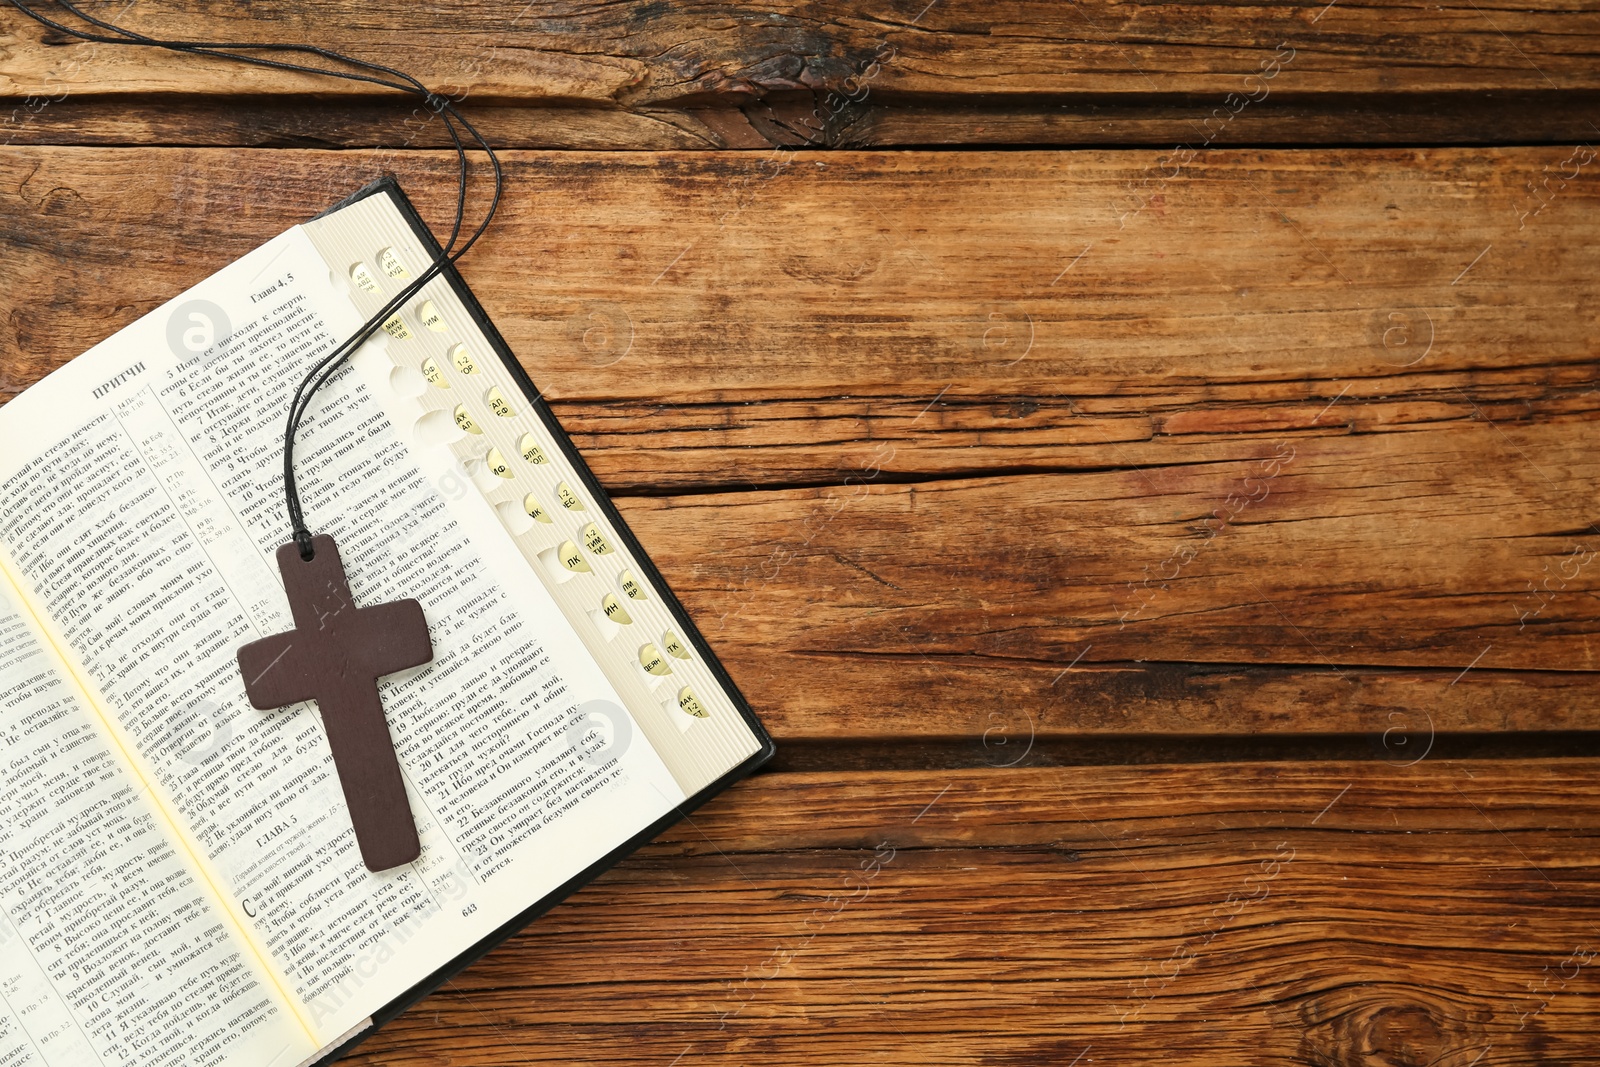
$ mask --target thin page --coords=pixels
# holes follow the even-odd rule
[[[628,745],[599,744],[582,707],[620,708],[621,700],[479,497],[440,491],[449,469],[427,471],[367,385],[382,372],[347,368],[319,393],[296,452],[304,502],[316,528],[337,538],[358,605],[416,596],[424,605],[436,653],[433,663],[385,679],[380,688],[424,847],[417,863],[375,875],[362,864],[317,712],[308,705],[261,713],[248,706],[234,653],[241,644],[292,628],[273,554],[289,535],[281,498],[282,427],[292,390],[311,362],[359,324],[351,305],[328,291],[328,268],[297,227],[115,336],[11,402],[0,425],[0,455],[30,457],[0,473],[9,500],[0,535],[26,590],[79,670],[117,719],[129,745],[260,953],[281,975],[306,1025],[324,1042],[345,1031],[676,806],[685,796],[643,735],[622,725]],[[384,359],[370,348],[357,361]]]
[[[0,1063],[10,1067],[135,1067],[288,1067],[303,1061],[315,1046],[205,880],[187,863],[188,855],[53,649],[22,605],[8,579],[0,578],[0,940]]]

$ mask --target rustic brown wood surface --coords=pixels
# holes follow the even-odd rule
[[[139,0],[136,25],[144,33],[220,40],[311,40],[414,73],[431,87],[487,108],[486,127],[505,145],[611,148],[762,147],[774,144],[1165,143],[1176,141],[1400,142],[1588,139],[1600,117],[1600,11],[1577,0],[1524,0],[1498,5],[1370,3],[1157,4],[888,0],[831,8],[790,0],[777,4],[570,3],[418,5],[397,0],[341,0],[331,3]],[[140,51],[75,41],[9,18],[0,29],[0,96],[15,99],[0,141],[238,143],[444,143],[443,136],[395,104],[388,119],[359,102],[384,90],[199,60],[176,64]]]
[[[1597,801],[1590,762],[1426,761],[1407,768],[1372,762],[766,775],[723,799],[535,925],[383,1033],[356,1063],[415,1066],[472,1063],[1060,1064],[1098,1062],[1361,1064],[1593,1063]]]
[[[1596,282],[1600,274],[1600,9],[1556,0],[1500,6],[887,3],[848,10],[677,5],[179,4],[163,0],[121,14],[145,32],[327,40],[460,93],[491,134],[509,150],[505,215],[463,265],[467,277],[781,745],[779,760],[448,984],[352,1057],[359,1064],[693,1063],[1089,1064],[1101,1060],[1462,1067],[1597,1061],[1600,565]],[[438,126],[362,91],[56,39],[0,12],[0,399],[383,169],[395,171],[431,220],[444,219],[454,180]]]

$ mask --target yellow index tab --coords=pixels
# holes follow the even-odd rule
[[[482,430],[475,422],[467,411],[464,405],[457,405],[453,413],[454,420],[460,429],[470,434],[481,434]]]
[[[451,360],[454,366],[462,373],[468,375],[478,374],[479,368],[472,355],[464,345],[457,344],[451,351]]]
[[[603,598],[601,607],[605,616],[616,623],[626,625],[632,623],[632,619],[615,595],[607,593]]]
[[[637,601],[643,601],[648,598],[642,585],[636,580],[631,571],[624,571],[619,578],[619,584],[624,593],[631,599]]]
[[[584,545],[588,550],[598,555],[603,555],[611,553],[612,549],[607,539],[595,523],[591,522],[585,526],[581,532]]]
[[[451,386],[434,358],[428,357],[421,366],[422,373],[428,382],[438,388],[447,389]]]
[[[524,510],[533,519],[541,523],[550,524],[553,520],[547,511],[539,502],[534,494],[530,492],[525,497],[523,503]]]
[[[521,439],[519,446],[522,457],[531,464],[540,465],[547,462],[547,458],[531,433],[525,433]]]
[[[647,643],[639,649],[639,662],[645,671],[654,676],[665,676],[671,674],[671,668],[653,643]]]
[[[447,327],[442,315],[432,300],[425,300],[417,309],[417,317],[423,326],[437,332],[444,332]]]
[[[574,543],[569,540],[563,542],[558,549],[558,557],[562,565],[567,569],[574,572],[590,572],[591,568]]]
[[[361,290],[368,293],[379,293],[379,285],[367,266],[363,262],[358,262],[351,267],[349,274],[352,282]]]
[[[566,483],[562,482],[557,487],[558,500],[565,509],[579,511],[586,510],[583,502],[569,487]]]
[[[392,247],[382,249],[379,254],[378,261],[381,270],[391,278],[409,278],[409,273],[405,266]]]
[[[513,475],[503,455],[495,448],[491,448],[485,458],[485,464],[491,472],[501,478],[510,479]]]
[[[696,718],[709,718],[709,713],[699,701],[690,688],[686,686],[679,690],[677,698],[679,708],[688,714]]]
[[[383,329],[392,337],[398,340],[408,340],[413,336],[402,318],[397,313],[383,324]]]
[[[672,630],[664,631],[662,636],[663,646],[668,654],[676,658],[686,660],[691,658],[687,649]]]
[[[515,413],[511,406],[506,400],[498,387],[492,387],[486,395],[486,400],[491,410],[496,415],[500,417],[513,417]]]

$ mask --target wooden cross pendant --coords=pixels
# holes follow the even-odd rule
[[[238,660],[251,704],[262,712],[314,699],[317,703],[363,859],[370,870],[380,871],[411,862],[420,855],[420,843],[377,687],[379,677],[429,662],[434,654],[422,607],[414,598],[360,609],[353,602],[336,543],[329,535],[312,538],[313,559],[303,560],[293,540],[276,551],[296,629],[253,642],[238,649]]]

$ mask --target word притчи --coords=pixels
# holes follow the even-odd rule
[[[1569,157],[1555,165],[1562,169],[1559,174],[1550,175],[1551,166],[1546,164],[1540,171],[1548,176],[1536,185],[1532,179],[1525,184],[1527,194],[1517,206],[1518,229],[1524,229],[1530,217],[1537,217],[1554,198],[1566,188],[1568,181],[1576,179],[1584,167],[1596,159],[1596,149],[1584,143],[1575,147]],[[1551,180],[1557,181],[1557,188],[1551,188]],[[1567,167],[1571,167],[1570,173],[1565,172]]]
[[[884,840],[875,848],[871,857],[862,860],[857,866],[864,874],[848,876],[845,887],[857,890],[847,897],[831,893],[824,898],[823,905],[813,910],[801,925],[803,931],[817,920],[818,928],[812,930],[795,945],[776,949],[754,969],[756,973],[752,976],[748,967],[741,983],[727,983],[738,1007],[720,1011],[718,1029],[724,1029],[728,1019],[739,1015],[755,995],[752,982],[764,983],[777,977],[788,964],[848,905],[867,896],[872,879],[896,857],[896,849]],[[860,881],[858,886],[851,885],[851,881]],[[770,974],[761,972],[770,967]]]
[[[1519,620],[1519,632],[1525,627],[1530,619],[1537,617],[1554,597],[1579,575],[1598,553],[1579,544],[1560,562],[1556,574],[1552,574],[1550,561],[1544,564],[1545,577],[1537,587],[1530,579],[1525,599],[1536,605],[1528,609],[1518,605],[1515,609]],[[1556,589],[1550,588],[1552,579],[1556,579],[1559,583]]]
[[[1266,83],[1277,76],[1296,56],[1296,50],[1281,41],[1271,56],[1259,63],[1259,73],[1246,76],[1243,80],[1244,93],[1228,93],[1222,105],[1214,109],[1200,124],[1205,136],[1197,148],[1186,143],[1175,146],[1169,154],[1158,158],[1146,168],[1140,177],[1126,183],[1124,196],[1133,206],[1124,210],[1120,204],[1113,204],[1112,209],[1117,215],[1118,228],[1124,227],[1128,219],[1135,216],[1173,181],[1180,177],[1199,152],[1209,147],[1234,118],[1251,104],[1266,100],[1271,88]],[[1154,174],[1156,166],[1170,169],[1170,173]],[[1250,81],[1258,81],[1258,87],[1251,88]],[[1153,190],[1144,196],[1145,189]]]
[[[92,396],[96,399],[102,398],[134,377],[144,372],[146,368],[144,362],[141,360],[118,374],[92,391]]]
[[[1536,1006],[1519,1014],[1519,1031],[1526,1028],[1528,1021],[1542,1014],[1556,996],[1600,953],[1581,945],[1574,948],[1560,964],[1556,965],[1555,974],[1551,974],[1552,969],[1549,964],[1542,968],[1543,979],[1537,982],[1529,981],[1528,993],[1544,997]]]
[[[1185,567],[1250,504],[1263,502],[1270,494],[1270,483],[1297,456],[1294,447],[1286,442],[1279,442],[1272,457],[1261,461],[1259,474],[1243,479],[1244,494],[1230,493],[1222,507],[1216,508],[1203,523],[1212,524],[1205,538],[1197,542],[1188,542],[1176,549],[1159,565],[1154,576],[1148,564],[1143,568],[1146,576],[1141,583],[1128,583],[1129,592],[1139,601],[1138,606],[1124,611],[1119,616],[1119,629],[1125,627],[1130,618],[1136,619],[1156,597],[1157,592],[1168,589],[1167,583],[1176,579]],[[1161,583],[1151,590],[1153,578]]]
[[[1209,913],[1203,932],[1181,942],[1160,966],[1165,969],[1170,964],[1170,971],[1164,970],[1158,976],[1151,973],[1152,965],[1147,962],[1145,976],[1141,982],[1130,984],[1134,997],[1142,1002],[1136,1008],[1118,1012],[1121,1024],[1125,1026],[1129,1018],[1136,1017],[1150,999],[1160,994],[1217,936],[1234,923],[1246,908],[1267,898],[1270,893],[1269,883],[1276,879],[1295,857],[1296,851],[1285,841],[1275,845],[1273,856],[1259,861],[1258,872],[1244,878],[1244,886],[1248,893],[1232,892]],[[1159,981],[1151,990],[1152,981],[1158,977]]]

